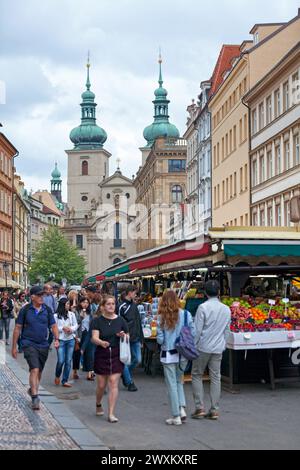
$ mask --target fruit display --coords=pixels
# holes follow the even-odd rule
[[[271,305],[262,299],[223,297],[221,302],[230,307],[232,320],[231,323],[231,331],[236,332],[258,332],[280,330],[291,330],[300,328],[300,310],[299,306],[293,305],[289,303],[284,303],[281,299],[277,299],[275,305]]]

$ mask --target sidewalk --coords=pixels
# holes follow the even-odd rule
[[[102,441],[95,436],[64,404],[51,393],[40,387],[41,407],[39,411],[32,411],[31,406],[31,400],[27,393],[28,385],[28,372],[21,368],[19,364],[6,353],[5,362],[0,360],[0,450],[78,450],[82,449],[101,450],[107,450]]]

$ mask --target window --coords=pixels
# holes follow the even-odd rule
[[[298,135],[294,136],[294,137],[295,161],[295,165],[299,165],[300,163],[300,150],[299,135]]]
[[[245,167],[245,180],[244,178],[245,182],[245,190],[249,189],[248,188],[248,164],[246,164]]]
[[[236,124],[233,129],[233,150],[236,150],[237,146],[237,138],[236,140],[237,131]]]
[[[83,235],[76,235],[76,244],[77,248],[81,249],[82,251],[83,247]]]
[[[299,80],[299,75],[297,71],[292,77],[292,105],[294,105],[299,104],[300,98],[299,91],[300,87]]]
[[[253,160],[252,165],[252,185],[255,186],[257,185],[257,160],[255,160],[257,159]]]
[[[277,118],[281,113],[281,104],[280,89],[278,89],[274,92],[274,96],[275,114],[275,118]]]
[[[229,181],[227,177],[226,179],[226,201],[228,201],[229,197]]]
[[[225,181],[223,181],[222,184],[222,199],[224,205],[225,202]]]
[[[121,231],[121,226],[119,222],[118,221],[115,225],[114,236],[114,248],[118,248],[122,246]]]
[[[226,145],[226,157],[227,157],[229,153],[228,146],[228,135],[227,133],[225,137]]]
[[[246,140],[248,136],[248,121],[247,114],[245,114],[244,117],[244,140]]]
[[[259,130],[261,130],[264,126],[264,103],[261,103],[259,106]]]
[[[88,197],[84,195],[85,196],[82,196],[81,200],[84,202],[88,201]]]
[[[88,174],[88,163],[87,161],[83,161],[82,164],[82,176],[87,176]]]
[[[276,206],[276,211],[275,209],[276,217],[276,226],[280,227],[281,225],[281,205],[279,204],[277,205]]]
[[[253,134],[257,133],[257,113],[256,109],[252,111],[252,132]]]
[[[222,160],[224,160],[225,156],[225,149],[224,140],[224,136],[222,139]]]
[[[240,216],[240,226],[243,226],[244,222],[243,221],[243,216]]]
[[[281,149],[280,145],[279,145],[275,147],[275,152],[276,170],[276,174],[280,174],[281,172]]]
[[[258,225],[257,214],[258,213],[253,213],[252,218],[252,222],[253,226],[257,226]]]
[[[237,174],[235,171],[234,176],[234,196],[236,196],[237,192]]]
[[[286,171],[290,169],[290,145],[289,141],[286,141],[284,144],[284,153],[285,171]]]
[[[241,144],[243,141],[243,126],[242,119],[240,119],[239,124],[239,130],[240,138],[239,143]]]
[[[284,206],[284,222],[286,227],[289,227],[291,222],[290,219],[290,201],[285,201]]]
[[[289,96],[289,83],[288,81],[283,84],[283,110],[284,112],[288,110],[289,108],[289,101],[290,103]]]
[[[231,174],[230,176],[230,199],[232,199],[233,195],[233,178]]]
[[[267,218],[268,226],[273,226],[273,209],[272,207],[268,207],[267,212]]]
[[[260,159],[260,183],[264,182],[265,180],[265,161],[264,156],[261,156]]]
[[[184,160],[169,160],[168,162],[169,168],[169,172],[184,172],[186,168],[186,161]]]
[[[127,194],[125,195],[128,200],[130,198],[130,194],[129,193],[125,193]]]
[[[243,168],[241,168],[240,171],[240,192],[243,192]]]
[[[121,262],[121,259],[120,258],[116,258],[113,260],[113,264],[116,264]]]
[[[272,151],[268,151],[267,154],[267,162],[268,174],[268,178],[272,178],[273,176],[273,160]]]
[[[260,211],[260,226],[265,226],[265,211],[266,210],[262,209]]]
[[[253,36],[253,40],[255,46],[256,45],[259,43],[259,35],[257,31]]]
[[[172,188],[171,194],[172,192],[172,202],[175,203],[181,203],[183,199],[183,196],[182,187],[178,185],[174,186]]]
[[[268,96],[266,100],[266,123],[267,125],[271,123],[272,119],[272,97],[270,96]]]
[[[110,199],[111,195],[108,193],[106,196],[107,199]]]

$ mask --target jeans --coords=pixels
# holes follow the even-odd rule
[[[193,361],[192,374],[192,383],[193,393],[196,409],[200,409],[204,410],[204,390],[202,377],[207,367],[209,368],[210,384],[210,396],[211,406],[210,411],[216,411],[219,409],[219,405],[221,393],[221,368],[222,354],[212,354],[200,352],[200,356],[197,360]]]
[[[137,342],[132,342],[130,343],[131,349],[131,362],[130,366],[126,366],[124,367],[123,376],[124,381],[127,386],[132,383],[133,383],[132,375],[133,369],[137,367],[137,365],[141,363],[142,359],[141,354],[141,346],[140,341],[135,341]]]
[[[182,360],[180,364],[163,364],[164,374],[165,380],[167,387],[168,395],[172,414],[174,418],[180,416],[180,407],[185,407],[186,403],[184,391],[184,386],[183,379],[184,371],[187,365],[187,360]]]
[[[9,333],[10,321],[11,319],[9,318],[5,318],[7,319],[1,319],[0,322],[0,340],[4,339],[3,338],[3,330],[5,330],[5,334],[6,340],[7,342],[9,338]]]
[[[60,340],[59,348],[57,352],[58,358],[56,369],[56,378],[60,378],[63,369],[64,369],[63,373],[62,384],[64,384],[68,381],[71,369],[72,364],[72,360],[75,344],[75,339],[66,341]]]

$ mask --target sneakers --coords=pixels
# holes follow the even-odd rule
[[[179,417],[167,419],[166,422],[167,425],[173,425],[177,426],[182,425],[182,421],[180,416],[177,416]]]
[[[40,410],[40,400],[38,396],[34,396],[36,397],[32,397],[32,406],[31,404],[32,410]]]
[[[196,409],[194,413],[191,416],[192,419],[204,419],[202,418],[206,417],[206,413],[204,409]]]
[[[121,375],[121,377],[122,383],[125,388],[128,388],[128,384],[126,383],[123,375]]]
[[[219,419],[219,415],[217,411],[212,411],[212,409],[207,415],[206,413],[205,418],[208,419],[213,420],[217,420]]]
[[[113,423],[117,423],[119,421],[118,418],[117,418],[113,415],[108,417],[108,422]]]
[[[128,388],[127,386],[128,391],[133,392],[139,391],[138,390],[134,383],[132,382],[133,383],[129,384]]]
[[[182,422],[185,422],[187,418],[187,413],[186,415],[185,407],[180,407],[180,417]]]
[[[104,411],[102,407],[102,404],[98,405],[96,403],[96,416],[102,416],[104,415]]]

